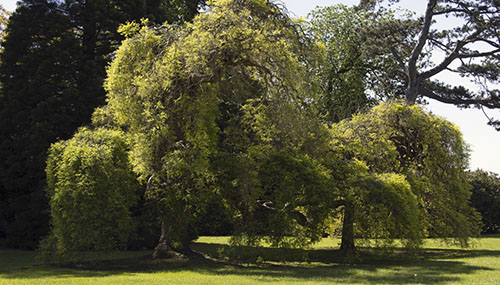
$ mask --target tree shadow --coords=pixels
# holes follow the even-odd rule
[[[62,267],[37,264],[0,270],[0,278],[13,279],[32,279],[78,277],[94,278],[125,274],[186,271],[215,276],[244,276],[257,282],[271,282],[284,279],[292,281],[314,281],[342,283],[368,283],[385,284],[422,283],[430,284],[446,282],[458,282],[461,275],[473,274],[478,271],[491,271],[496,269],[471,265],[457,259],[484,257],[500,257],[500,251],[494,250],[427,249],[417,252],[410,253],[400,250],[389,251],[381,249],[361,248],[356,258],[347,261],[338,250],[326,249],[307,250],[297,249],[284,249],[257,247],[231,247],[219,244],[195,243],[193,248],[199,253],[188,257],[156,261],[152,260],[150,253],[144,253],[133,257],[76,264]],[[239,262],[234,262],[229,259],[227,253],[239,255]]]

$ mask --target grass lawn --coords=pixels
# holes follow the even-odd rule
[[[272,284],[399,284],[500,284],[500,235],[492,235],[479,238],[472,248],[467,249],[445,246],[434,240],[427,240],[422,252],[412,253],[396,250],[389,252],[383,250],[366,248],[362,249],[357,260],[352,264],[344,264],[338,254],[338,240],[326,239],[309,250],[290,250],[266,248],[242,248],[238,250],[254,260],[258,259],[259,263],[232,264],[218,258],[220,250],[226,247],[227,238],[203,237],[198,240],[193,247],[197,251],[204,254],[186,259],[151,261],[151,252],[145,251],[117,253],[109,260],[63,267],[47,266],[36,261],[36,253],[27,251],[0,250],[0,284],[194,284],[253,284],[257,283]]]

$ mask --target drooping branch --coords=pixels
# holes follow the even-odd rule
[[[270,214],[273,213],[285,212],[285,211],[288,207],[289,209],[290,203],[287,202],[281,209],[278,209],[274,207],[274,202],[270,201],[257,200],[256,202],[261,210],[265,212]],[[303,226],[307,226],[311,221],[312,223],[312,219],[308,217],[299,211],[294,209],[292,210],[287,210],[288,214],[300,225]]]

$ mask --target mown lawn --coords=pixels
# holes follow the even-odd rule
[[[0,284],[235,284],[325,284],[329,283],[352,284],[500,284],[500,235],[491,235],[478,239],[473,248],[465,249],[443,245],[434,240],[428,240],[423,250],[417,253],[409,253],[399,250],[388,251],[366,248],[362,249],[357,259],[351,264],[345,262],[338,254],[338,240],[326,239],[309,250],[288,250],[265,248],[241,248],[236,252],[249,261],[237,265],[218,257],[221,249],[226,248],[227,238],[204,237],[199,239],[193,247],[201,254],[187,259],[152,261],[148,251],[116,253],[111,259],[97,262],[77,264],[71,266],[61,267],[42,265],[36,258],[36,253],[25,251],[0,250]]]

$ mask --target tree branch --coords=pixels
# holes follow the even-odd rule
[[[459,53],[462,48],[469,43],[475,41],[480,34],[484,31],[484,28],[480,28],[482,29],[478,29],[472,34],[465,39],[461,41],[458,41],[454,49],[440,64],[433,68],[420,74],[421,79],[427,79],[433,76],[446,69],[455,59],[460,58],[460,54]]]
[[[477,105],[486,107],[492,109],[496,108],[500,108],[500,103],[490,99],[467,98],[462,98],[456,97],[452,98],[439,95],[433,92],[426,88],[422,87],[419,90],[422,95],[428,98],[436,100],[440,102],[448,104],[461,105]]]
[[[396,59],[399,64],[400,68],[402,69],[405,74],[408,72],[404,63],[402,59],[397,52],[393,46],[390,47],[391,52]]]
[[[419,57],[426,42],[429,34],[430,27],[432,23],[433,10],[437,4],[437,0],[429,0],[428,3],[425,14],[424,19],[422,30],[419,37],[417,44],[412,52],[409,62],[408,68],[410,73],[414,71],[416,72],[416,64],[418,57]]]
[[[417,44],[413,50],[408,62],[408,83],[406,91],[406,101],[411,104],[414,104],[418,96],[417,92],[419,83],[418,77],[417,66],[417,61],[422,52],[423,48],[424,47],[429,36],[430,27],[432,23],[433,10],[437,4],[437,0],[428,0],[428,2],[424,18],[422,29],[419,36]]]
[[[500,53],[500,48],[498,49],[487,52],[481,52],[469,54],[459,54],[457,58],[462,58],[460,59],[467,58],[484,57],[495,55],[495,54]]]
[[[450,8],[448,9],[444,9],[439,11],[433,12],[433,15],[437,16],[441,15],[445,15],[451,13],[467,13],[469,12],[465,9],[461,8]]]

